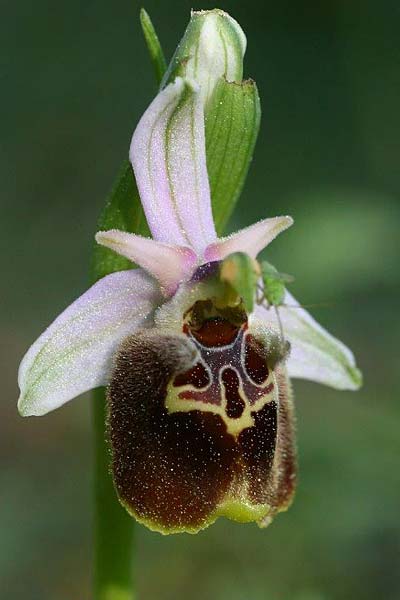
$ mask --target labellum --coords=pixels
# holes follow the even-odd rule
[[[294,444],[294,420],[291,390],[284,364],[288,349],[276,333],[260,338],[257,326],[253,326],[240,300],[225,306],[222,298],[196,300],[182,315],[180,331],[154,328],[139,332],[127,338],[118,352],[109,387],[109,432],[113,456],[112,466],[115,484],[120,500],[130,513],[153,530],[168,533],[184,531],[194,533],[214,522],[219,515],[242,522],[255,521],[265,527],[275,514],[289,507],[294,491],[296,476],[296,456]]]

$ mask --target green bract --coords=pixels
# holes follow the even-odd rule
[[[121,167],[120,172],[111,191],[98,221],[97,230],[106,230],[114,228],[124,231],[137,233],[148,236],[149,230],[140,199],[131,165],[126,159]],[[108,274],[118,271],[132,268],[132,262],[126,258],[118,255],[107,248],[96,243],[93,248],[92,267],[91,271],[93,281],[97,281]]]
[[[150,17],[146,11],[142,8],[140,12],[140,19],[143,32],[147,46],[154,68],[157,81],[160,83],[165,73],[167,67],[163,51]]]
[[[206,144],[207,164],[209,176],[215,225],[218,233],[222,233],[238,199],[244,184],[253,153],[259,129],[261,114],[260,102],[257,88],[254,81],[248,80],[241,83],[231,83],[224,79],[220,79],[215,87],[206,115]]]

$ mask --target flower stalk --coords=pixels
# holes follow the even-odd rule
[[[94,600],[134,600],[133,561],[133,546],[134,522],[129,516],[117,500],[110,470],[109,459],[110,453],[105,429],[106,417],[106,401],[104,388],[98,388],[93,392],[92,401],[93,429],[93,458],[94,474],[93,478],[94,492],[94,541],[93,576]]]

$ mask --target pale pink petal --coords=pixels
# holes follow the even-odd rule
[[[293,219],[288,216],[283,216],[279,217],[269,218],[258,222],[229,236],[220,239],[216,242],[209,245],[205,251],[205,260],[210,261],[221,260],[230,254],[236,252],[243,252],[254,258],[280,233],[289,227],[293,224]]]
[[[201,253],[207,245],[217,239],[212,216],[209,185],[206,164],[203,109],[201,99],[196,85],[177,77],[174,83],[169,85],[156,97],[142,117],[133,135],[130,151],[130,156],[143,206],[153,238],[161,242],[190,247]]]
[[[21,393],[18,403],[19,412],[24,416],[42,415],[60,406],[76,396],[90,389],[107,384],[113,357],[122,340],[137,329],[146,325],[154,309],[162,301],[157,283],[140,270],[130,270],[111,274],[100,280],[65,310],[45,331],[31,347],[23,358],[19,370],[18,381]]]
[[[175,246],[159,242],[130,233],[117,230],[100,231],[96,235],[96,241],[100,244],[109,248],[139,265],[157,279],[165,296],[173,295],[181,281],[190,279],[196,264],[197,258],[193,250],[187,247]]]
[[[353,354],[345,345],[320,326],[306,310],[302,308],[292,295],[286,291],[284,305],[278,308],[284,334],[292,346],[287,363],[289,377],[306,379],[321,383],[339,389],[355,390],[359,388],[362,382],[362,376],[356,366]],[[255,317],[272,326],[279,334],[279,328],[276,313],[273,307],[268,309],[263,306],[257,306],[255,310]]]

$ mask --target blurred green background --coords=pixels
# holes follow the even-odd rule
[[[267,2],[250,0],[221,3],[242,25],[248,37],[245,74],[256,78],[262,99],[263,121],[252,169],[231,229],[277,214],[293,214],[295,226],[273,243],[267,255],[277,267],[296,276],[292,289],[303,304],[324,304],[311,312],[354,350],[366,381],[361,393],[341,393],[309,383],[294,382],[297,402],[300,481],[295,504],[266,530],[221,521],[200,535],[163,537],[137,527],[137,575],[140,598],[151,600],[368,600],[400,598],[399,340],[400,50],[400,6],[393,0],[354,2],[348,0]],[[89,258],[97,216],[127,149],[134,126],[156,90],[138,21],[139,4],[132,0],[5,2],[1,3],[1,190],[2,291],[0,368],[3,391],[0,406],[0,597],[15,600],[76,600],[90,598],[91,533],[91,435],[88,397],[83,397],[44,418],[23,420],[16,414],[16,371],[21,356],[46,325],[87,286]],[[145,2],[156,26],[169,57],[188,22],[191,1]],[[195,8],[214,8],[214,3],[204,2]]]

